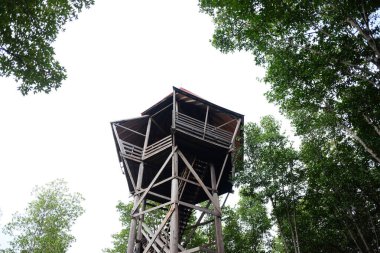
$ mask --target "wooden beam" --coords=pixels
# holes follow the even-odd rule
[[[221,207],[221,209],[223,209],[225,205],[230,194],[230,192],[228,192]]]
[[[152,191],[153,190],[149,191],[149,195],[152,195],[163,199],[171,201],[171,198],[157,193]]]
[[[220,253],[224,253],[224,246],[222,232],[221,216],[214,216],[215,226],[215,232],[216,242],[217,252]],[[213,196],[216,203],[217,204],[213,206],[215,211],[219,211],[220,210],[219,201],[219,197],[216,190],[216,181],[215,168],[213,164],[210,164],[211,180],[213,191]]]
[[[136,252],[141,252],[142,246],[142,224],[144,220],[144,216],[145,215],[141,214],[138,220],[137,236],[136,245]],[[146,200],[145,199],[142,203],[141,209],[139,210],[144,211],[145,211],[146,204]]]
[[[204,126],[203,135],[203,140],[205,137],[206,132],[208,117],[209,109],[209,105],[207,105],[207,108],[206,113]]]
[[[163,134],[167,134],[168,133],[164,131],[160,125],[159,127],[159,124],[152,118],[151,118],[153,123]]]
[[[193,209],[207,213],[211,214],[212,215],[218,215],[218,213],[214,211],[210,210],[206,208],[200,207],[186,202],[180,201],[179,200],[179,204],[185,206],[186,206]]]
[[[169,181],[173,178],[172,176],[170,177],[165,179],[153,185],[152,188],[153,188]],[[139,194],[145,191],[146,189],[147,188],[143,189],[142,189],[136,192],[138,194]]]
[[[176,95],[176,91],[173,90],[173,100],[172,105],[173,103],[172,118],[172,129],[176,129],[176,114],[177,110]]]
[[[213,197],[210,193],[209,191],[202,181],[199,176],[195,171],[186,158],[180,150],[178,150],[178,153],[181,158],[186,165],[197,181],[200,185],[201,187],[204,191],[213,204],[218,210],[220,214],[221,212],[221,211],[218,204],[216,203],[214,198]]]
[[[156,239],[159,234],[169,219],[173,213],[175,209],[173,205],[172,207],[166,215],[164,219],[159,226],[155,233],[152,237],[149,242],[145,248],[143,253],[147,253]]]
[[[178,196],[179,192],[178,191],[178,184],[179,186],[178,177],[178,152],[174,152],[172,160],[172,174],[173,180],[172,178],[171,193],[171,197],[173,212],[170,222],[170,252],[173,253],[178,253],[179,233],[179,217]]]
[[[134,191],[135,192],[137,191],[136,186],[136,185],[132,176],[129,165],[128,164],[127,159],[123,157],[123,161],[126,167],[127,172],[129,176],[129,178],[131,181]]]
[[[178,177],[178,179],[194,185],[201,187],[201,185],[200,184],[190,180],[182,177]],[[206,187],[207,189],[211,190],[213,189],[207,186]]]
[[[153,117],[157,115],[168,108],[172,105],[172,103],[168,105],[163,108],[157,112],[150,116]]]
[[[225,166],[228,159],[229,153],[230,152],[228,152],[225,157],[222,167],[221,171],[219,175],[218,180],[216,184],[216,190],[217,190],[221,179],[224,172]]]
[[[136,217],[143,214],[150,212],[154,210],[159,209],[163,207],[171,204],[172,202],[170,201],[165,203],[164,203],[160,205],[154,207],[140,212],[133,215],[133,217]]]
[[[130,222],[130,232],[128,242],[127,253],[133,253],[134,249],[136,234],[136,232],[137,218],[132,216],[132,218]],[[143,163],[140,163],[139,169],[137,182],[136,189],[138,189],[141,187],[143,172]],[[139,195],[135,193],[134,198],[134,207],[135,211],[137,209],[139,204],[138,203],[138,202],[143,199],[139,199]]]
[[[239,118],[236,125],[234,132],[234,133],[231,140],[230,149],[235,147],[234,146],[235,139],[237,135],[237,133],[239,129],[241,123],[241,119]]]
[[[190,233],[188,237],[188,238],[184,244],[185,248],[188,243],[190,239],[190,237],[191,239],[194,233],[195,233],[196,229],[199,225],[201,222],[203,218],[206,213],[207,212],[202,212],[197,221],[195,225],[191,227],[195,227],[194,228]],[[206,205],[206,209],[207,208],[211,205],[211,201],[209,200]]]
[[[166,166],[169,161],[172,157],[176,149],[176,147],[169,155],[168,157],[160,169],[157,173],[155,177],[153,179],[150,184],[145,190],[143,194],[138,202],[137,206],[134,206],[133,210],[132,208],[132,214],[135,213],[136,209],[137,209],[138,205],[140,205],[142,201],[146,196],[147,194],[150,190],[162,172]]]
[[[169,249],[166,246],[167,243],[163,242],[160,237],[157,237],[156,239],[157,245],[161,248],[163,248],[166,253],[170,253]],[[151,236],[152,237],[154,235],[153,233],[148,226],[144,223],[142,224],[147,234],[148,232],[149,236],[148,235],[144,235],[148,242]]]
[[[147,126],[145,138],[144,143],[142,155],[142,158],[144,158],[146,150],[148,144],[149,138],[150,133],[151,125],[152,118],[150,117],[148,120],[148,124]]]
[[[215,129],[220,128],[233,122],[237,120],[235,119],[233,119],[231,120],[216,127],[215,128]]]
[[[115,125],[129,131],[145,137],[145,135],[139,132],[124,126],[120,125],[116,123],[115,124]]]

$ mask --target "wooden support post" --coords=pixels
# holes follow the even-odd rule
[[[137,232],[137,240],[136,249],[136,253],[140,253],[142,249],[142,224],[144,221],[144,214],[141,214],[139,217],[138,227]],[[140,212],[145,210],[146,202],[146,200],[143,200]]]
[[[142,159],[144,159],[146,151],[147,145],[148,147],[149,138],[151,126],[152,118],[150,117],[148,121],[148,125],[147,126],[145,138],[144,143],[142,155]]]
[[[209,111],[209,107],[207,104],[207,109],[206,113],[204,126],[203,133],[203,138],[201,139],[204,139],[206,134],[207,124]]]
[[[128,243],[127,253],[134,253],[134,249],[136,237],[136,233],[137,217],[133,217],[133,213],[131,213],[132,217],[130,225],[130,232],[129,236]],[[139,169],[137,182],[136,189],[138,190],[140,189],[142,184],[143,170],[143,163],[140,163]],[[138,207],[139,201],[140,199],[139,194],[135,193],[134,196],[134,209],[135,211]]]
[[[222,233],[221,214],[221,212],[219,216],[214,216],[215,222],[215,229],[216,243],[217,253],[224,253],[224,246]],[[220,210],[219,202],[219,198],[217,193],[216,182],[215,168],[213,164],[210,164],[211,180],[213,191],[214,202],[212,202],[217,204],[217,206],[214,205],[214,211],[216,211]]]
[[[173,253],[178,253],[179,228],[179,218],[178,197],[178,177],[177,179],[178,173],[178,156],[177,151],[173,154],[172,163],[172,176],[171,195],[172,206],[174,210],[170,221],[170,252]]]

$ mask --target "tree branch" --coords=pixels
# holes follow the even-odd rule
[[[378,60],[379,58],[380,60],[380,51],[375,41],[368,31],[368,33],[357,23],[357,21],[350,17],[348,19],[347,17],[347,22],[353,27],[357,29],[357,30],[364,38],[368,43],[368,44],[370,47],[374,52]],[[367,30],[369,31],[371,30]]]
[[[350,129],[348,127],[344,126],[343,125],[343,129],[354,139],[359,142],[364,149],[379,163],[380,163],[380,158],[375,152],[375,151],[370,148],[361,138]]]

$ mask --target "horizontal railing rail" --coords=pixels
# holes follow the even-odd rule
[[[125,157],[136,161],[141,161],[142,157],[142,153],[143,149],[142,148],[138,146],[122,140],[118,140],[120,141],[120,146],[121,154],[125,156]]]
[[[163,150],[168,148],[172,146],[172,142],[171,135],[168,136],[146,147],[146,148],[143,160],[150,157],[162,151]]]
[[[214,126],[209,124],[205,124],[204,122],[191,117],[182,113],[176,112],[176,128],[181,131],[196,137],[200,139],[206,140],[225,147],[229,146],[232,140],[233,134],[223,129]]]

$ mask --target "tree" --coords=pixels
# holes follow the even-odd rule
[[[236,50],[247,50],[255,55],[256,63],[267,67],[265,81],[271,85],[271,89],[267,94],[270,101],[278,104],[291,119],[299,135],[311,134],[315,129],[323,127],[325,131],[338,134],[343,133],[354,141],[359,148],[364,150],[373,161],[380,163],[380,21],[380,2],[376,0],[332,1],[311,1],[307,0],[285,1],[255,0],[232,1],[200,0],[201,10],[211,15],[215,23],[215,30],[212,44],[223,52],[230,52]]]
[[[258,203],[269,203],[272,207],[271,215],[277,227],[284,246],[288,252],[292,251],[296,253],[300,253],[298,219],[298,209],[299,201],[302,197],[306,187],[304,165],[300,162],[298,152],[292,147],[290,142],[284,135],[280,133],[280,123],[270,116],[262,117],[260,125],[253,123],[247,124],[245,128],[245,144],[244,153],[245,155],[244,168],[239,171],[237,177],[237,181],[242,187],[241,192],[246,199]]]
[[[266,240],[269,236],[268,234],[271,227],[271,222],[267,214],[267,210],[261,200],[249,195],[242,194],[236,208],[228,208],[223,215],[224,223],[223,233],[225,245],[225,251],[228,253],[247,253],[245,252],[259,253],[266,252]]]
[[[0,6],[0,76],[8,77],[13,76],[17,82],[21,83],[18,88],[24,96],[31,91],[35,93],[41,91],[48,93],[53,89],[59,88],[62,82],[66,77],[66,71],[54,57],[55,53],[52,44],[56,39],[59,32],[64,30],[64,26],[67,22],[77,18],[83,8],[89,8],[94,2],[94,0],[57,0],[53,1],[49,0],[3,0]]]
[[[70,233],[71,228],[77,219],[84,211],[81,205],[83,198],[79,193],[70,193],[66,182],[60,179],[48,183],[44,186],[37,186],[32,192],[35,198],[28,205],[24,213],[17,213],[13,216],[12,221],[7,224],[4,228],[4,233],[12,237],[10,243],[10,248],[6,249],[5,252],[13,253],[14,252],[26,252],[37,253],[50,252],[61,253],[66,252],[75,239]]]

